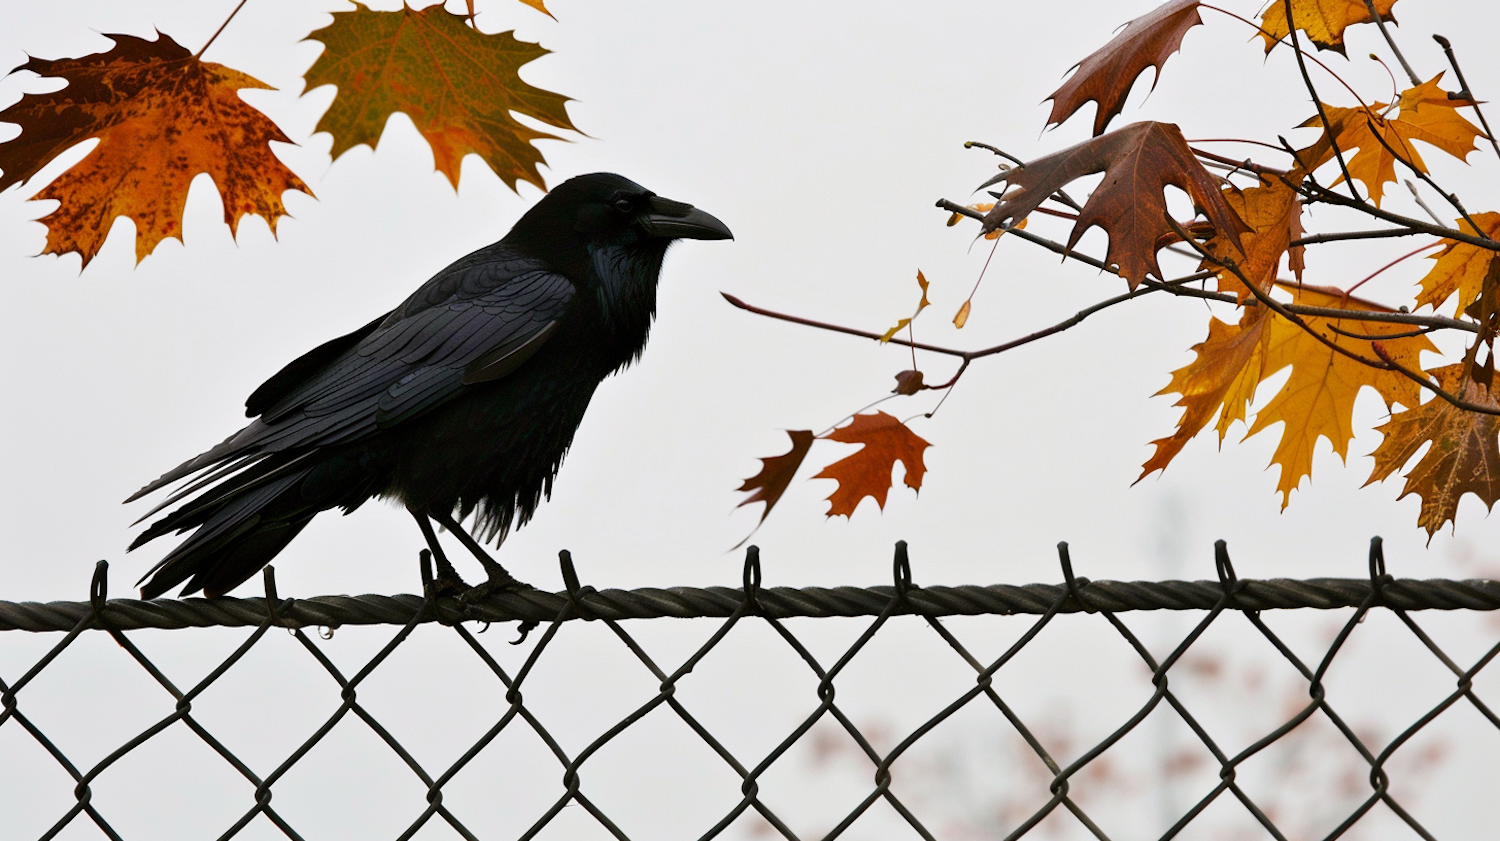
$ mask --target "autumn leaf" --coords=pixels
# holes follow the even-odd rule
[[[897,384],[892,393],[910,396],[915,394],[926,388],[923,373],[919,370],[905,370],[895,375]]]
[[[432,148],[435,166],[456,189],[463,157],[471,152],[478,155],[514,190],[521,180],[546,189],[538,168],[545,160],[532,141],[557,137],[525,126],[512,116],[514,112],[558,128],[576,131],[566,112],[567,97],[530,86],[518,77],[520,67],[549,52],[540,46],[515,39],[511,33],[482,34],[438,4],[422,10],[373,11],[356,2],[354,11],[333,13],[334,23],[309,35],[327,47],[307,73],[308,91],[331,83],[339,92],[315,130],[333,134],[332,156],[336,158],[362,143],[375,147],[390,115],[404,111]]]
[[[966,324],[971,313],[972,303],[971,299],[966,299],[956,313],[953,319],[953,323],[956,329],[962,329]]]
[[[894,337],[896,333],[903,329],[925,309],[931,304],[927,295],[929,283],[919,269],[916,277],[921,293],[921,297],[912,316],[900,319],[895,325],[887,330],[879,339],[882,343],[888,342]]]
[[[278,219],[287,213],[280,197],[288,190],[312,191],[271,153],[269,141],[291,143],[276,125],[237,96],[240,89],[269,89],[266,85],[239,71],[200,60],[164,33],[154,41],[114,33],[112,50],[75,59],[31,59],[17,69],[66,80],[67,86],[51,93],[29,94],[0,114],[0,120],[21,125],[21,135],[0,145],[0,190],[33,177],[59,154],[85,140],[99,138],[98,146],[32,198],[59,201],[60,207],[41,219],[48,227],[46,254],[79,253],[85,266],[97,255],[116,216],[127,216],[135,222],[137,263],[166,238],[179,238],[189,185],[198,173],[209,173],[222,195],[225,221],[233,235],[242,216],[253,214],[265,217],[274,235]]]
[[[1232,186],[1223,191],[1226,202],[1252,230],[1241,237],[1242,259],[1236,261],[1240,271],[1262,291],[1268,291],[1275,281],[1283,256],[1287,256],[1292,270],[1300,280],[1303,268],[1303,246],[1292,247],[1290,243],[1303,235],[1301,220],[1301,198],[1286,182],[1264,178],[1260,185],[1242,190]],[[1242,301],[1252,294],[1231,270],[1222,267],[1218,272],[1218,291],[1236,293]],[[1209,253],[1221,261],[1235,257],[1224,237],[1216,233],[1203,244]],[[1215,264],[1205,261],[1202,269],[1216,268]]]
[[[1398,372],[1371,367],[1335,351],[1302,328],[1276,314],[1249,311],[1235,327],[1211,320],[1209,339],[1194,348],[1198,355],[1190,365],[1173,373],[1172,381],[1161,393],[1179,393],[1184,412],[1174,435],[1153,442],[1157,450],[1144,466],[1142,477],[1162,468],[1217,412],[1220,439],[1235,420],[1244,420],[1259,383],[1290,367],[1290,378],[1254,418],[1246,438],[1279,423],[1283,424],[1272,462],[1281,468],[1278,486],[1286,506],[1290,494],[1311,471],[1312,458],[1318,438],[1326,438],[1340,457],[1345,459],[1351,438],[1354,401],[1364,387],[1374,388],[1389,408],[1396,403],[1414,407],[1421,387]],[[1410,332],[1404,325],[1358,319],[1358,312],[1395,312],[1390,309],[1329,288],[1278,282],[1277,286],[1292,293],[1293,303],[1349,311],[1350,317],[1301,316],[1304,322],[1334,345],[1373,361],[1378,358],[1368,339],[1338,334],[1331,327],[1362,336],[1387,336]],[[1425,336],[1406,336],[1379,340],[1388,356],[1407,368],[1418,368],[1419,353],[1437,349]]]
[[[1102,134],[1108,123],[1122,111],[1126,98],[1136,79],[1148,67],[1154,68],[1153,91],[1166,59],[1179,50],[1186,31],[1202,22],[1198,12],[1199,0],[1170,0],[1148,14],[1130,21],[1111,41],[1076,65],[1077,71],[1049,97],[1054,103],[1047,125],[1061,124],[1090,100],[1095,101],[1097,107],[1093,129],[1094,136]]]
[[[1420,291],[1416,300],[1417,306],[1430,306],[1435,310],[1453,294],[1459,293],[1454,315],[1461,315],[1480,297],[1486,278],[1500,259],[1500,252],[1453,240],[1444,240],[1448,245],[1431,258],[1437,262],[1420,282]],[[1500,213],[1487,212],[1471,215],[1478,229],[1463,219],[1456,220],[1455,226],[1467,233],[1489,237],[1493,239],[1500,238]]]
[[[1299,163],[1310,172],[1335,158],[1329,134],[1341,151],[1359,150],[1346,162],[1350,175],[1364,184],[1376,206],[1380,205],[1384,184],[1396,180],[1394,149],[1411,166],[1423,173],[1429,171],[1411,141],[1422,140],[1462,160],[1477,147],[1476,138],[1485,136],[1479,129],[1457,112],[1456,108],[1472,106],[1474,101],[1465,99],[1451,100],[1438,85],[1442,73],[1430,80],[1399,95],[1396,116],[1385,116],[1386,104],[1377,102],[1370,109],[1325,106],[1332,132],[1327,131],[1311,146],[1298,152]],[[1303,123],[1300,127],[1323,127],[1322,118],[1315,115]],[[1333,184],[1343,183],[1342,175]]]
[[[1414,493],[1422,499],[1418,523],[1432,537],[1445,523],[1454,521],[1461,497],[1468,492],[1476,495],[1491,509],[1500,495],[1500,417],[1461,409],[1436,396],[1424,403],[1395,414],[1378,429],[1385,437],[1373,453],[1375,464],[1367,485],[1383,480],[1405,465],[1425,444],[1432,443],[1420,460],[1405,474],[1406,481],[1399,499]],[[1466,365],[1462,363],[1436,368],[1431,372],[1445,391],[1471,403],[1500,409],[1500,401],[1465,372]]]
[[[892,482],[892,471],[896,462],[901,462],[905,469],[904,484],[919,491],[926,468],[923,463],[923,452],[930,444],[913,433],[901,421],[883,412],[877,411],[871,414],[857,414],[847,426],[835,430],[822,437],[839,442],[864,445],[859,451],[828,466],[813,478],[835,479],[840,485],[829,498],[830,506],[828,516],[850,516],[863,498],[872,496],[882,510]]]
[[[1296,26],[1319,48],[1344,54],[1343,34],[1347,26],[1374,21],[1364,0],[1292,0],[1291,5]],[[1283,0],[1270,0],[1261,19],[1262,36],[1267,54],[1290,32]],[[1396,0],[1375,0],[1374,5],[1382,21],[1395,22],[1391,12]]]
[[[793,446],[784,455],[761,458],[763,465],[759,473],[745,480],[737,490],[750,493],[749,497],[740,502],[736,507],[758,502],[766,504],[760,519],[762,523],[784,493],[796,472],[804,460],[814,440],[814,434],[809,430],[787,430]]]
[[[1098,225],[1109,235],[1107,261],[1117,264],[1133,290],[1149,272],[1163,279],[1156,257],[1158,242],[1173,231],[1166,218],[1165,188],[1170,185],[1184,190],[1205,213],[1209,222],[1238,248],[1240,235],[1251,231],[1222,195],[1218,182],[1193,155],[1176,124],[1142,121],[1033,161],[1000,177],[1011,185],[999,203],[984,218],[985,231],[995,230],[1010,221],[1023,219],[1054,193],[1079,177],[1102,172],[1105,176],[1086,201],[1066,244],[1070,251],[1089,228]]]
[[[1174,405],[1183,407],[1184,411],[1172,435],[1152,442],[1155,449],[1137,481],[1158,470],[1163,470],[1188,441],[1200,432],[1217,413],[1219,417],[1216,428],[1221,443],[1234,421],[1243,420],[1262,376],[1266,328],[1274,314],[1266,307],[1246,307],[1238,324],[1230,325],[1211,317],[1208,339],[1192,348],[1197,355],[1193,362],[1173,372],[1171,380],[1157,395],[1175,393],[1181,396]]]

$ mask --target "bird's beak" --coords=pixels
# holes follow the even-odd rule
[[[688,204],[652,195],[648,200],[648,209],[639,219],[642,228],[651,236],[665,238],[685,238],[705,240],[733,239],[732,233],[719,219]]]

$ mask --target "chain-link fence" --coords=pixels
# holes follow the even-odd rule
[[[1475,684],[1500,647],[1487,639],[1468,661],[1454,659],[1413,614],[1417,611],[1493,611],[1500,607],[1500,580],[1396,580],[1386,573],[1378,537],[1371,544],[1368,579],[1246,580],[1237,578],[1223,542],[1216,545],[1217,581],[1097,582],[1073,575],[1066,544],[1059,545],[1063,584],[918,587],[903,544],[898,544],[890,587],[762,588],[758,552],[748,551],[741,586],[597,591],[581,585],[566,551],[561,556],[566,591],[499,594],[472,605],[411,595],[282,599],[268,568],[264,598],[159,600],[107,599],[106,563],[96,569],[89,602],[0,603],[0,630],[62,633],[13,673],[0,673],[0,800],[0,837],[199,837],[174,828],[174,814],[155,814],[143,835],[114,819],[102,793],[109,787],[191,787],[197,772],[166,757],[143,779],[127,767],[130,758],[190,733],[200,760],[232,774],[213,784],[239,805],[204,837],[376,837],[324,828],[279,806],[310,775],[296,773],[344,723],[359,720],[404,770],[400,784],[423,798],[377,837],[697,837],[851,838],[882,820],[874,837],[966,838],[1353,837],[1381,816],[1377,837],[1437,837],[1429,815],[1475,831],[1500,828],[1491,798],[1458,798],[1472,814],[1455,818],[1452,804],[1418,810],[1423,791],[1392,770],[1402,761],[1435,754],[1418,743],[1440,721],[1459,721],[1460,740],[1478,746],[1458,772],[1492,794],[1500,777],[1500,719]],[[1095,741],[1073,745],[1023,699],[1044,689],[1028,681],[1003,685],[1022,655],[1071,614],[1090,614],[1146,682],[1140,698],[1118,691],[1123,708]],[[935,712],[895,733],[852,712],[836,690],[858,662],[882,656],[877,641],[902,622],[921,624],[967,677]],[[1339,708],[1371,692],[1329,693],[1328,674],[1370,616],[1386,616],[1445,677],[1414,718],[1384,736],[1363,732]],[[709,752],[697,777],[727,783],[716,797],[690,795],[652,823],[638,816],[653,804],[602,799],[590,785],[600,754],[662,715]],[[392,691],[417,693],[448,683],[489,711],[477,739],[472,732],[437,761],[393,734],[402,729],[366,699],[365,690],[424,626],[447,642],[441,668]],[[567,702],[528,697],[539,668],[569,656],[558,636],[581,620],[603,628],[623,646],[613,665],[644,672],[653,689],[583,737],[557,735],[558,706],[596,703],[574,691]],[[799,672],[803,703],[776,737],[749,748],[707,705],[684,701],[685,689],[716,658],[733,660],[726,673],[754,671],[751,661],[771,655],[725,651],[747,627],[759,627],[761,644],[794,655],[766,669]],[[268,639],[290,636],[336,697],[283,746],[231,745],[240,718],[206,722],[197,710],[206,694],[246,670],[289,710],[316,706],[315,699],[276,690],[276,675],[294,667],[284,649],[273,664],[245,665]],[[1183,689],[1210,667],[1192,660],[1206,633],[1229,622],[1244,625],[1295,686],[1274,706],[1252,691],[1233,689],[1229,703],[1257,704],[1272,723],[1233,744],[1218,724],[1224,712]],[[72,648],[102,631],[117,645],[113,661],[136,665],[158,688],[150,722],[121,742],[84,746],[65,729],[79,725],[57,698],[89,697],[80,716],[124,715],[104,678],[42,694],[38,684]],[[1156,798],[1160,827],[1128,819],[1089,788],[1127,790],[1129,799],[1152,800],[1153,792],[1112,783],[1109,767],[1143,752],[1124,741],[1165,723],[1181,734],[1165,765],[1199,766],[1176,776],[1175,799]],[[190,683],[174,677],[139,646],[142,634],[210,626],[252,629]],[[823,826],[787,814],[796,798],[814,798],[836,762],[852,763],[866,782]],[[1343,611],[1330,641],[1301,656],[1263,612]],[[986,785],[953,751],[955,744],[1009,769],[973,802],[990,804],[972,821],[954,821],[933,796]],[[713,625],[704,642],[666,654],[648,652],[641,622],[666,617],[691,618]],[[1246,771],[1275,747],[1319,728],[1329,740],[1302,746],[1315,771],[1300,778],[1284,760],[1259,770],[1271,784],[1247,784]],[[937,729],[966,715],[1012,742],[1010,752],[968,730],[935,759],[917,757]],[[369,652],[341,665],[330,647],[335,628],[394,626]],[[844,617],[857,631],[819,656],[800,617]],[[1154,657],[1135,611],[1174,611],[1183,622]],[[647,775],[672,747],[650,739],[630,743],[626,776]],[[551,781],[552,794],[505,806],[509,828],[492,818],[501,792],[526,786],[526,779]],[[764,785],[774,769],[808,757],[814,766],[796,787],[773,796]],[[1288,786],[1324,806],[1322,826],[1304,827],[1283,801]],[[477,636],[491,623],[519,621],[524,644],[513,649]],[[47,795],[21,795],[61,775],[73,784],[62,807],[47,815]],[[1022,624],[1003,646],[960,616]],[[879,663],[875,670],[923,683],[912,663]],[[325,765],[323,772],[360,786],[358,768]],[[1358,766],[1354,777],[1329,771],[1334,753]],[[453,803],[457,780],[489,793]],[[517,731],[543,747],[530,753],[510,749]],[[1431,762],[1409,761],[1409,776],[1432,775]],[[1218,829],[1232,812],[1240,835]]]

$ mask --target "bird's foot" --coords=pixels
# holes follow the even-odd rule
[[[471,604],[478,602],[493,594],[519,592],[536,589],[530,585],[516,579],[496,564],[493,568],[486,570],[490,574],[485,582],[465,588],[458,596],[462,603]]]

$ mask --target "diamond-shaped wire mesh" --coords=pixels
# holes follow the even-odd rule
[[[1463,834],[1500,823],[1491,798],[1456,795],[1430,806],[1434,780],[1500,778],[1500,721],[1478,685],[1500,642],[1451,655],[1411,611],[1493,611],[1500,607],[1500,581],[1393,580],[1375,540],[1368,579],[1237,580],[1222,542],[1217,546],[1217,581],[1093,582],[1073,575],[1066,545],[1059,545],[1064,582],[1056,585],[918,588],[900,543],[892,587],[763,589],[757,550],[748,552],[742,587],[598,592],[582,586],[563,552],[564,593],[501,594],[476,605],[413,596],[280,599],[268,569],[264,599],[108,600],[102,561],[88,603],[0,603],[0,629],[65,632],[23,652],[0,659],[0,814],[4,838],[661,837],[712,838],[1271,838],[1438,837],[1433,818]],[[1342,609],[1327,637],[1308,647],[1305,629],[1276,630],[1264,611],[1297,616]],[[1342,656],[1360,636],[1378,636],[1378,645],[1424,667],[1420,687],[1390,658]],[[1069,688],[1097,707],[1084,724],[1060,721],[1048,684]],[[519,620],[535,637],[514,648],[479,636],[490,622]],[[1120,614],[1144,610],[1187,611],[1168,637]],[[1400,730],[1379,733],[1357,722],[1366,710],[1404,705]],[[1256,641],[1271,656],[1234,673],[1224,652]],[[171,653],[172,640],[217,633],[215,646]],[[908,708],[897,724],[881,720],[871,696]],[[335,628],[375,626],[348,647],[333,644]],[[156,630],[206,626],[251,628],[236,632]],[[77,654],[96,640],[111,640],[115,650]],[[92,671],[48,680],[77,661]],[[269,735],[245,737],[256,720],[269,721]],[[1101,661],[1131,680],[1110,685]]]

